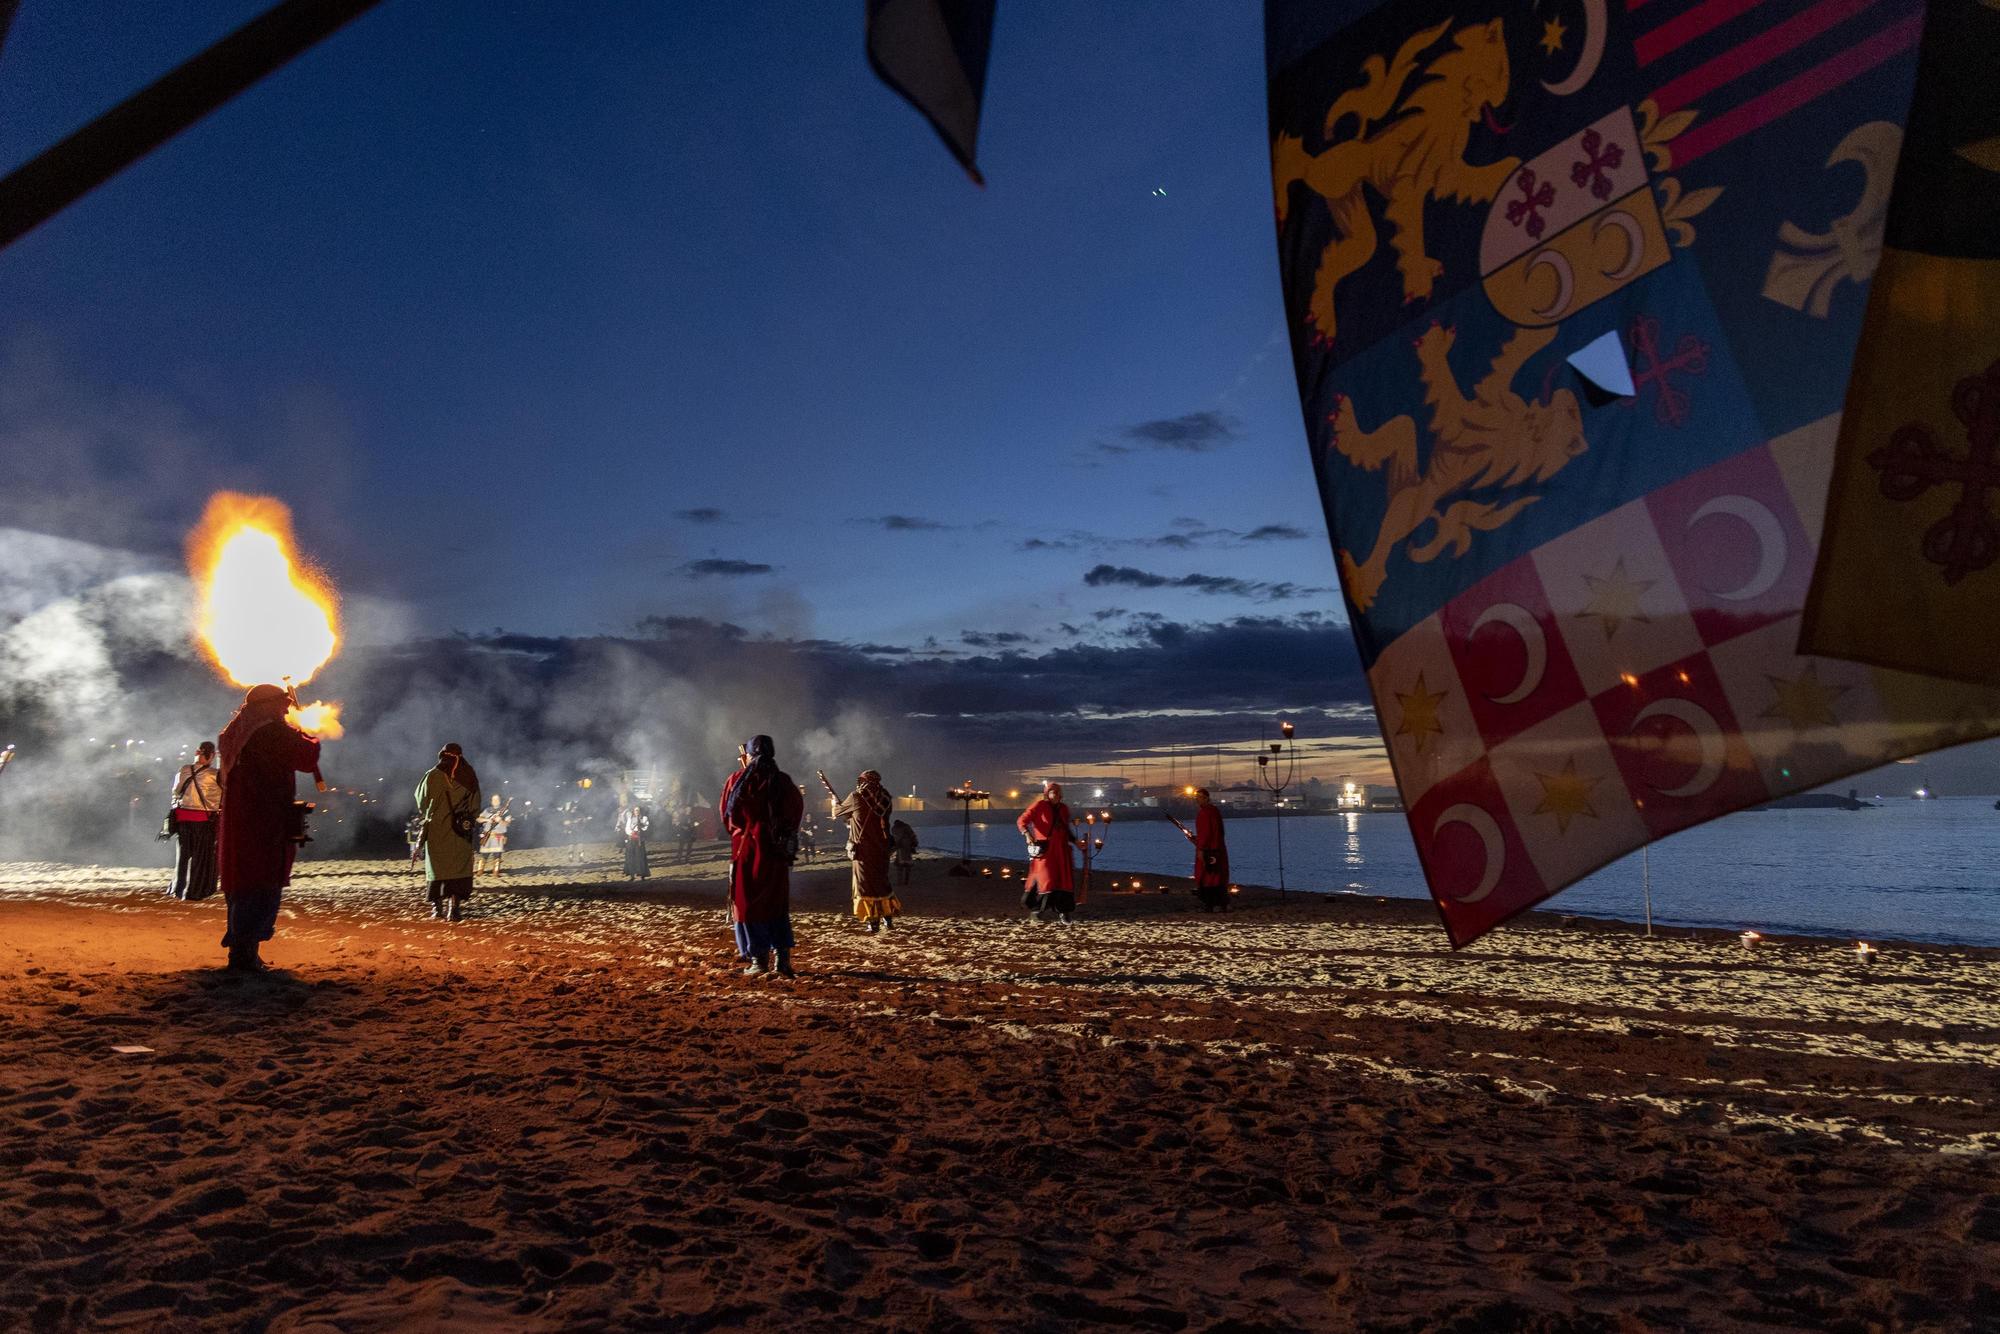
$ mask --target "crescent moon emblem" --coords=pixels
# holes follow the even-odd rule
[[[1553,250],[1544,250],[1529,263],[1523,273],[1524,279],[1532,274],[1534,270],[1545,265],[1556,272],[1557,292],[1555,299],[1545,308],[1532,308],[1532,313],[1541,318],[1550,319],[1559,317],[1566,312],[1574,296],[1574,277],[1572,268],[1565,257]]]
[[[1693,731],[1701,751],[1695,774],[1685,783],[1675,787],[1656,787],[1662,795],[1679,798],[1696,796],[1714,784],[1724,768],[1725,743],[1717,721],[1707,710],[1687,699],[1663,698],[1649,704],[1634,717],[1631,731],[1651,717],[1667,717],[1683,723]]]
[[[1567,78],[1555,83],[1544,81],[1542,86],[1556,96],[1567,96],[1580,91],[1594,77],[1604,52],[1607,27],[1604,0],[1584,0],[1584,42],[1576,66]]]
[[[1768,507],[1746,495],[1734,494],[1711,498],[1696,510],[1686,523],[1689,529],[1712,515],[1727,515],[1740,521],[1751,529],[1759,545],[1758,565],[1750,578],[1736,588],[1728,591],[1711,589],[1715,597],[1732,601],[1745,601],[1761,596],[1774,586],[1784,569],[1787,556],[1787,543],[1782,527]]]
[[[1488,896],[1497,885],[1504,863],[1505,848],[1501,832],[1493,816],[1480,807],[1466,802],[1447,807],[1439,816],[1433,828],[1433,840],[1449,825],[1462,824],[1473,830],[1480,838],[1484,853],[1484,869],[1477,886],[1469,893],[1451,896],[1460,903],[1476,903]]]
[[[1512,630],[1521,640],[1526,653],[1526,662],[1521,678],[1512,689],[1503,694],[1487,694],[1487,698],[1494,703],[1504,705],[1517,704],[1533,693],[1541,684],[1547,665],[1547,642],[1540,625],[1526,609],[1514,603],[1497,603],[1487,608],[1472,624],[1468,639],[1487,624],[1498,623]]]
[[[1643,232],[1637,219],[1623,210],[1613,210],[1602,216],[1592,230],[1593,245],[1606,227],[1611,227],[1624,233],[1627,243],[1626,257],[1616,269],[1605,272],[1605,277],[1614,282],[1622,283],[1638,271],[1645,258],[1645,241]]]

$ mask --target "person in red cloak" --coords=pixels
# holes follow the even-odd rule
[[[291,837],[296,773],[317,773],[321,742],[288,724],[285,716],[292,703],[289,693],[277,685],[253,686],[219,738],[219,775],[223,791],[219,832],[220,887],[227,900],[226,931],[221,943],[229,952],[229,970],[260,973],[266,966],[258,955],[261,942],[272,938],[283,889],[288,885],[298,844]]]
[[[1022,812],[1016,823],[1029,845],[1030,865],[1025,881],[1023,904],[1031,921],[1042,921],[1044,913],[1055,912],[1058,924],[1072,926],[1076,902],[1073,852],[1077,841],[1059,783],[1046,784],[1043,795]]]
[[[776,766],[774,742],[768,735],[753,736],[744,749],[749,763],[726,787],[720,805],[721,821],[731,840],[731,905],[737,949],[747,964],[745,974],[754,976],[773,971],[786,978],[795,976],[790,959],[795,944],[789,913],[789,872],[804,811],[804,798],[797,784]]]
[[[1196,894],[1205,911],[1227,911],[1229,895],[1229,864],[1222,818],[1207,789],[1199,787],[1196,791],[1197,802],[1196,823],[1193,839],[1195,850],[1194,879]]]

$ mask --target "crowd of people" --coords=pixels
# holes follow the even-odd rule
[[[319,774],[320,742],[286,717],[297,702],[284,687],[253,686],[215,743],[201,741],[194,760],[180,769],[164,834],[178,840],[172,893],[177,900],[201,900],[220,890],[227,902],[224,944],[231,971],[263,972],[259,946],[271,937],[311,806],[295,798],[298,774]],[[747,975],[795,977],[789,874],[802,853],[808,818],[802,787],[777,765],[775,741],[762,733],[739,746],[735,770],[725,777],[716,810],[730,849],[729,913],[736,950]],[[414,790],[415,813],[407,828],[412,868],[420,861],[432,919],[460,922],[478,874],[501,877],[512,806],[495,793],[484,805],[478,775],[461,744],[445,744]],[[908,886],[918,841],[913,827],[894,816],[894,802],[875,769],[867,769],[843,797],[821,771],[830,820],[845,827],[853,916],[866,934],[890,933],[905,909],[895,889]],[[1057,783],[1051,782],[1017,820],[1030,858],[1023,903],[1030,920],[1074,926],[1078,902],[1075,853],[1085,845]],[[1205,789],[1198,792],[1196,830],[1181,829],[1196,846],[1196,890],[1205,910],[1227,910],[1228,864],[1221,818]],[[647,836],[655,825],[645,803],[622,796],[613,822],[627,882],[649,879]],[[698,825],[685,801],[674,816],[681,857],[692,855]]]

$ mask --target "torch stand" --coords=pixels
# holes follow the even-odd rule
[[[971,853],[970,830],[970,809],[974,801],[990,800],[990,793],[976,789],[968,778],[961,786],[946,790],[950,799],[963,803],[961,857],[960,862],[951,868],[947,874],[954,876],[969,876],[973,873],[970,863]]]
[[[1282,838],[1283,794],[1293,781],[1296,773],[1296,749],[1293,743],[1293,724],[1286,722],[1280,725],[1284,741],[1268,743],[1268,753],[1257,754],[1257,780],[1273,796],[1281,901],[1287,897]],[[1286,762],[1281,777],[1275,760],[1282,755]]]

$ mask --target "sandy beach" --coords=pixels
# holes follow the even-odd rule
[[[399,862],[308,862],[289,896],[264,979],[220,973],[221,902],[174,904],[159,869],[0,866],[0,1326],[35,1329],[772,1328],[1534,1329],[1961,1329],[2000,1326],[2000,952],[1891,944],[1864,970],[1843,941],[1776,941],[1746,953],[1732,937],[1537,915],[1453,955],[1426,904],[1243,893],[1227,918],[1193,913],[1187,892],[1094,895],[1078,928],[1023,926],[1013,879],[946,877],[944,860],[922,860],[903,929],[869,938],[845,916],[845,867],[800,872],[798,981],[743,978],[729,947],[714,853],[629,891],[601,849],[580,868],[556,852],[511,854],[505,882],[481,887],[460,925],[426,921],[416,878]]]

